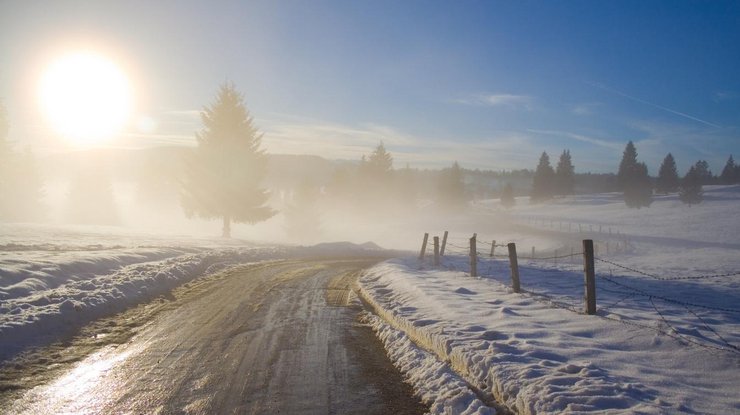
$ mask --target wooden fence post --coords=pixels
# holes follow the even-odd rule
[[[477,277],[477,256],[476,237],[475,233],[470,239],[470,269],[471,277]]]
[[[595,277],[594,254],[593,240],[587,240],[583,240],[584,258],[585,293],[585,314],[592,315],[596,313],[596,296]]]
[[[419,257],[419,260],[423,260],[424,259],[427,246],[428,238],[429,234],[428,233],[424,233],[423,241]]]
[[[438,235],[433,237],[434,247],[434,266],[439,266],[440,264],[440,250],[439,239]]]
[[[509,255],[511,275],[512,281],[512,288],[514,292],[518,293],[520,292],[520,288],[519,273],[517,256],[515,243],[509,243],[507,246]]]
[[[496,240],[493,240],[491,246],[490,257],[494,257],[494,253],[496,244]]]
[[[445,249],[448,235],[448,231],[444,231],[441,247],[440,252],[440,256],[444,256]]]
[[[531,258],[534,259],[535,257],[535,248],[536,247],[532,246],[531,254]]]

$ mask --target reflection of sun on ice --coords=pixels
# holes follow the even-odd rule
[[[130,87],[125,75],[114,63],[101,56],[90,53],[78,53],[65,56],[58,60],[48,67],[40,82],[40,97],[42,109],[53,127],[66,138],[80,145],[91,144],[110,137],[121,130],[129,115],[131,108]]]

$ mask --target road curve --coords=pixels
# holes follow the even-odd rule
[[[294,414],[420,414],[427,411],[389,362],[380,343],[369,328],[357,325],[358,306],[347,305],[349,289],[361,269],[373,263],[365,260],[317,260],[285,261],[251,265],[232,271],[200,296],[158,316],[127,344],[103,350],[87,358],[61,377],[29,391],[9,407],[11,413],[85,413]]]

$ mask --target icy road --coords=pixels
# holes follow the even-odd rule
[[[366,260],[280,261],[250,265],[229,271],[200,294],[170,310],[160,313],[129,341],[122,345],[108,347],[93,354],[51,381],[27,391],[6,408],[11,413],[232,413],[255,414],[273,413],[330,414],[335,413],[418,414],[426,410],[389,362],[380,343],[369,328],[357,324],[358,306],[347,303],[350,289],[361,269],[374,262]]]

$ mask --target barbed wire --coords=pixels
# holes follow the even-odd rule
[[[652,293],[640,288],[634,287],[615,280],[613,275],[607,276],[598,273],[598,277],[622,289],[616,290],[600,287],[600,291],[620,296],[616,301],[604,307],[600,307],[601,312],[607,312],[625,301],[639,297],[646,298],[657,315],[659,320],[667,329],[601,315],[600,317],[628,325],[654,330],[683,342],[707,349],[740,353],[740,347],[731,343],[698,314],[691,307],[708,310],[733,313],[740,313],[740,309],[713,306],[688,302]],[[713,340],[700,335],[698,340],[681,332],[666,316],[657,305],[655,300],[661,300],[665,302],[679,305],[685,308],[701,324],[696,329],[710,332],[717,338]],[[726,277],[740,275],[740,271],[727,273],[680,277],[664,277],[620,264],[600,257],[594,257],[597,261],[647,277],[662,281],[693,280]],[[477,260],[487,269],[479,276],[507,287],[505,283],[493,277],[494,271],[494,259],[509,259],[508,255],[496,254],[492,255],[476,250]],[[542,292],[527,290],[521,290],[533,299],[539,301],[544,300],[552,306],[579,313],[577,306]],[[582,256],[584,252],[574,253],[544,257],[528,256],[517,256],[518,259],[538,262],[572,258]],[[448,238],[446,246],[452,249],[447,249],[446,254],[466,256],[470,256],[470,247],[457,245]],[[476,240],[480,246],[495,248],[508,248],[508,244],[496,244],[495,241]],[[551,287],[558,290],[568,290],[582,288],[582,284],[565,286],[559,285]],[[443,264],[444,268],[457,271],[465,271],[465,267],[456,267],[453,263]],[[724,347],[704,343],[701,339],[711,343],[720,342]],[[562,295],[563,298],[574,298],[569,295]],[[467,241],[467,238],[457,238],[461,241]]]
[[[546,257],[534,257],[518,256],[518,259],[531,260],[551,260],[569,258],[583,255],[583,251],[579,253],[568,254]]]
[[[650,297],[649,300],[653,308],[660,317],[661,321],[670,328],[677,337],[689,343],[700,346],[704,347],[708,346],[680,333],[676,327],[669,322],[663,314],[658,308],[653,300],[653,297]],[[718,335],[718,336],[726,346],[735,351],[740,352],[740,348],[737,347],[731,344]],[[716,331],[709,329],[717,335]],[[705,323],[705,327],[709,328],[708,327]],[[697,315],[692,312],[692,314]]]
[[[622,269],[626,270],[645,276],[653,278],[659,280],[667,281],[688,280],[696,280],[714,278],[726,277],[740,275],[740,271],[721,274],[711,274],[696,276],[674,277],[663,277],[653,274],[642,271],[616,263],[612,261],[597,257],[595,260],[615,266]]]
[[[655,298],[668,302],[678,304],[683,306],[687,306],[707,309],[711,310],[728,312],[735,313],[740,313],[740,309],[733,309],[729,308],[717,307],[705,305],[686,302],[670,298],[663,296],[652,294],[640,289],[623,284],[603,275],[599,275],[599,277],[613,284],[633,291],[643,296]]]
[[[679,340],[683,340],[683,337],[668,331],[660,329],[660,328],[632,321],[629,321],[613,317],[606,315],[602,315],[598,317],[626,325],[637,327],[654,331],[656,331],[669,337]],[[725,348],[720,347],[696,342],[691,342],[696,346],[707,349],[720,351],[724,352],[733,351]]]
[[[601,307],[602,312],[603,311],[607,311],[615,307],[621,303],[629,299],[633,298],[638,295],[635,293],[623,293],[622,291],[622,297],[618,299],[619,300],[615,302],[610,305],[608,305],[605,307]],[[613,291],[612,291],[612,293],[618,293]]]

